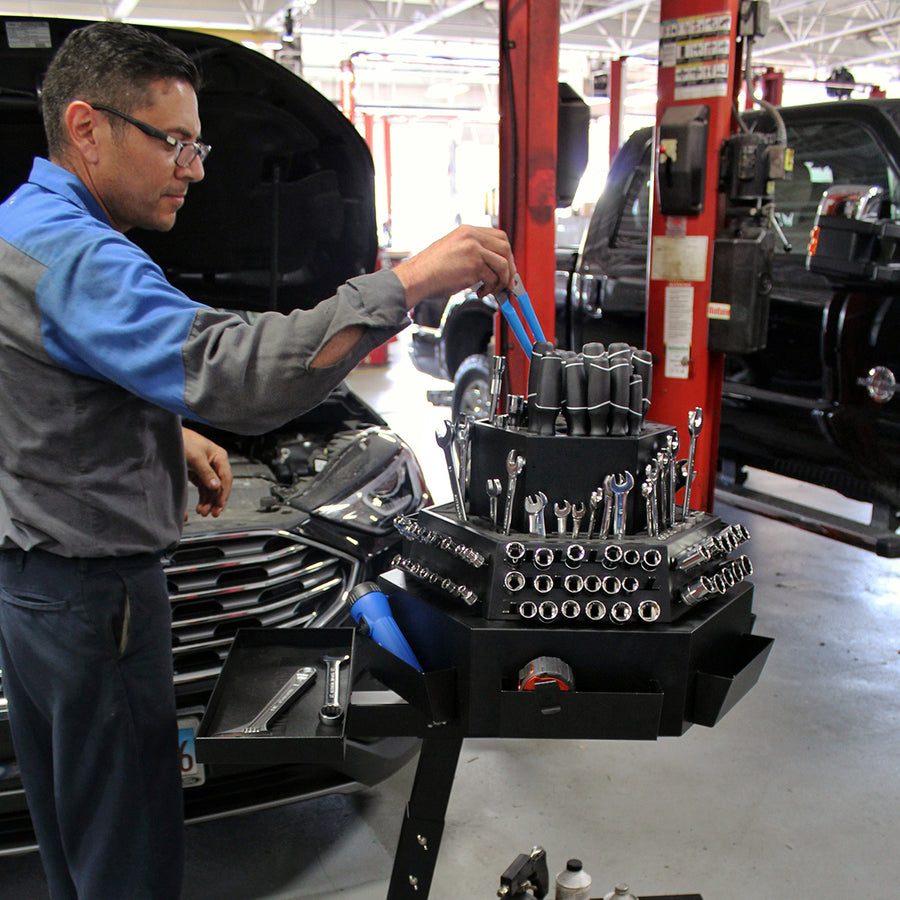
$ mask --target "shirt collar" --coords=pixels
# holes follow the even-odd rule
[[[35,157],[29,177],[28,182],[57,194],[82,207],[92,216],[108,224],[109,220],[99,203],[84,184],[76,175],[44,158],[40,157]]]

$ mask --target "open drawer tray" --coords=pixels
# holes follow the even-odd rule
[[[344,719],[334,725],[324,725],[318,717],[325,698],[326,667],[322,659],[325,655],[350,657],[339,669],[341,703],[346,707],[354,672],[355,631],[351,628],[289,629],[250,628],[238,631],[196,736],[198,759],[210,763],[252,763],[256,764],[317,763],[340,761],[344,755]],[[284,706],[264,733],[229,736],[222,735],[253,719],[260,712],[300,667],[315,667],[316,679]]]

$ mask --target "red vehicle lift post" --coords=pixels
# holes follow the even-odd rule
[[[646,335],[646,346],[654,355],[652,407],[649,414],[653,420],[678,426],[682,449],[688,447],[688,412],[698,406],[703,409],[703,422],[695,457],[696,478],[691,492],[691,507],[712,511],[721,412],[724,354],[709,351],[707,339],[713,248],[716,234],[725,219],[718,191],[720,145],[733,132],[732,112],[741,84],[741,68],[736,39],[740,0],[662,0],[660,14],[661,28],[658,83],[657,123],[654,143],[653,196]],[[698,194],[701,210],[662,214],[660,195],[660,152],[676,166],[683,165],[691,135],[660,143],[663,117],[683,120],[705,106],[708,120],[705,159]],[[670,186],[676,190],[686,188],[685,178],[675,178]]]
[[[500,125],[499,148],[500,227],[510,236],[519,271],[547,340],[555,340],[555,220],[559,46],[559,0],[500,0],[500,43],[499,92]],[[515,341],[508,339],[505,324],[499,314],[495,318],[495,344],[498,355],[506,355],[509,393],[526,394],[528,360]]]

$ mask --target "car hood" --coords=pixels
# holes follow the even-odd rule
[[[170,280],[194,299],[212,306],[255,310],[309,308],[349,278],[374,268],[377,252],[373,163],[364,140],[333,103],[296,75],[262,54],[221,38],[184,30],[149,28],[189,54],[200,67],[204,82],[198,100],[204,140],[212,146],[204,180],[193,187],[172,231],[164,233],[134,231],[129,235],[162,266]],[[37,99],[43,74],[55,50],[70,31],[88,23],[75,20],[1,16],[0,27],[0,198],[6,198],[27,176],[34,156],[47,154]]]

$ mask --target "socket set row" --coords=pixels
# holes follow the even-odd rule
[[[517,534],[506,537],[474,520],[460,524],[447,506],[422,510],[416,518],[401,516],[394,523],[404,537],[403,553],[396,556],[392,564],[452,600],[481,611],[485,619],[594,626],[673,621],[701,601],[726,592],[753,573],[749,557],[732,553],[749,539],[749,533],[740,525],[724,525],[716,517],[695,511],[691,526],[682,528],[663,541],[645,536],[627,537],[619,541],[584,540]]]

